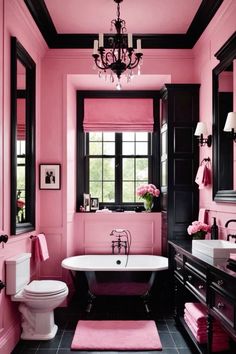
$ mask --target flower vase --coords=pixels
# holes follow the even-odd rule
[[[153,198],[151,197],[147,199],[144,199],[144,207],[146,212],[151,212],[151,211],[153,207]]]
[[[193,234],[192,235],[192,239],[195,240],[204,240],[206,235],[206,232],[204,231],[199,231]]]

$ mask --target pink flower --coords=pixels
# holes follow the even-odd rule
[[[188,226],[187,231],[189,235],[191,235],[196,233],[200,231],[202,231],[206,233],[210,231],[210,226],[206,224],[199,221],[193,221],[191,225]]]
[[[155,185],[151,184],[146,184],[148,185],[142,185],[137,188],[136,193],[140,198],[144,198],[144,199],[152,197],[158,197],[160,195],[160,191]]]

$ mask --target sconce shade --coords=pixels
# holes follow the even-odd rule
[[[208,134],[208,133],[207,129],[206,124],[202,122],[198,122],[196,128],[194,135],[197,136],[202,136],[200,135],[207,136]]]
[[[229,112],[227,116],[226,122],[224,127],[224,131],[228,132],[232,132],[232,130],[233,128],[235,132],[236,130],[236,112]]]

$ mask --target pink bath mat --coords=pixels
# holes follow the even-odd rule
[[[73,340],[71,345],[71,349],[78,350],[161,350],[162,347],[159,335],[154,321],[79,321],[76,328]]]

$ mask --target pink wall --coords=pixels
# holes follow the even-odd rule
[[[0,233],[2,233],[10,235],[10,147],[10,36],[16,36],[21,43],[31,55],[36,63],[37,69],[37,81],[36,89],[37,93],[36,104],[37,109],[36,114],[37,123],[39,121],[40,107],[40,60],[45,51],[46,47],[33,21],[29,15],[24,3],[20,0],[0,0]],[[3,354],[9,354],[12,350],[19,339],[20,329],[19,315],[17,309],[17,305],[10,300],[10,297],[5,295],[5,289],[0,293],[0,352]],[[5,259],[18,253],[23,252],[29,252],[31,246],[29,234],[18,236],[10,236],[9,240],[4,249],[0,248],[0,279],[5,282]],[[37,216],[36,226],[39,231],[38,217]],[[39,134],[39,125],[37,124],[37,131]],[[37,144],[37,152],[39,149],[39,144]],[[37,197],[37,203],[39,203],[38,195]],[[39,207],[36,212],[39,213]]]
[[[110,236],[111,231],[114,229],[126,229],[130,231],[132,239],[130,254],[154,254],[161,255],[162,251],[161,222],[161,213],[110,213],[106,214],[98,213],[79,213],[76,215],[77,231],[77,235],[84,235],[84,238],[79,237],[75,240],[74,251],[75,253],[86,254],[111,254],[111,241],[116,238]]]
[[[209,132],[212,132],[212,70],[218,63],[214,55],[235,31],[236,2],[231,0],[225,0],[216,15],[207,28],[194,48],[195,62],[194,61],[195,75],[195,80],[201,83],[200,92],[200,120],[206,122]],[[215,216],[220,227],[220,237],[225,239],[227,232],[224,227],[225,222],[229,219],[236,217],[236,204],[224,203],[215,203],[212,199],[212,188],[209,187],[200,192],[200,206],[209,209],[209,220],[212,221],[211,217]],[[202,159],[209,156],[212,160],[212,148],[202,147],[200,150],[200,159]],[[236,92],[235,88],[236,76],[236,70],[234,70],[234,112],[236,109]],[[231,224],[234,229],[234,233],[236,230],[236,224]]]
[[[85,75],[93,75],[91,56],[91,50],[47,50],[42,38],[22,0],[0,0],[0,165],[0,233],[10,233],[10,129],[10,35],[16,36],[36,62],[36,152],[37,172],[39,163],[62,163],[62,187],[60,191],[47,191],[38,189],[38,173],[36,181],[36,197],[37,203],[36,232],[45,232],[51,257],[40,268],[40,278],[67,278],[68,273],[61,268],[60,264],[62,259],[73,254],[94,251],[97,247],[102,251],[109,251],[109,239],[108,234],[112,225],[117,225],[117,220],[112,220],[96,214],[75,214],[75,189],[76,101],[75,90],[82,84]],[[210,132],[212,125],[212,70],[217,63],[214,54],[235,30],[236,1],[225,0],[217,14],[193,50],[144,50],[145,59],[142,69],[143,75],[166,75],[172,83],[201,83],[200,98],[200,116],[207,124]],[[128,215],[138,223],[137,217],[143,218],[150,233],[142,238],[133,223],[129,223],[125,214],[122,222],[118,214],[110,216],[117,219],[135,234],[135,247],[132,251],[158,253],[161,248],[159,214]],[[3,290],[0,296],[0,306],[5,310],[0,312],[0,352],[4,354],[11,352],[19,337],[19,320],[15,306]],[[221,227],[228,218],[235,217],[236,205],[212,203],[212,192],[210,188],[200,193],[200,206],[211,209],[211,215],[216,215]],[[29,252],[31,245],[28,233],[17,237],[11,237],[4,249],[0,248],[0,279],[5,280],[5,269],[4,262],[6,258],[20,252]],[[203,147],[200,151],[202,157],[211,156],[212,149]],[[93,235],[93,231],[90,227],[91,223],[97,226],[97,233]],[[105,230],[101,226],[101,220],[106,221]],[[221,236],[225,237],[225,230],[221,229]],[[234,93],[235,91],[236,79],[234,75]],[[234,105],[236,108],[236,97],[234,97]],[[146,231],[140,227],[141,233]]]

